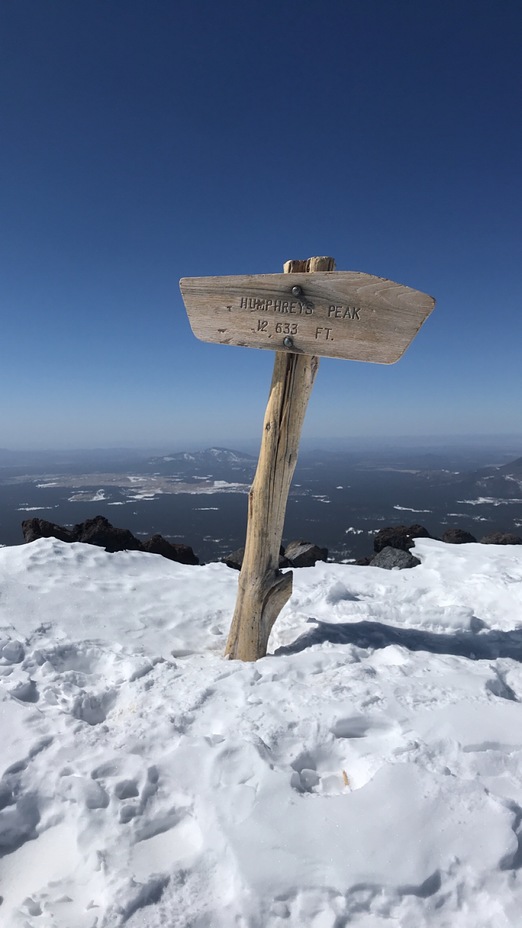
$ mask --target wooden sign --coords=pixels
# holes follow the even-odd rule
[[[314,273],[301,273],[191,278],[181,279],[180,286],[192,330],[196,337],[207,342],[377,363],[394,363],[401,357],[434,307],[435,300],[426,294],[386,279],[359,272],[318,271]]]
[[[322,256],[285,262],[283,274],[181,279],[180,286],[192,329],[197,338],[214,343],[270,349],[275,352],[274,369],[265,416],[258,465],[249,496],[247,533],[235,609],[225,651],[228,658],[252,661],[265,656],[273,624],[292,592],[292,573],[279,570],[280,550],[287,500],[296,463],[301,429],[321,356],[392,364],[399,359],[431,312],[436,301],[425,294],[392,281],[359,272],[334,272],[334,258]]]

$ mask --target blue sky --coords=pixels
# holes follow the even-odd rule
[[[178,448],[216,443],[240,445],[259,436],[272,370],[271,352],[203,344],[192,336],[178,288],[179,277],[279,272],[285,259],[324,254],[335,256],[338,270],[358,270],[395,280],[434,295],[438,306],[402,360],[391,366],[322,359],[304,430],[305,440],[403,435],[519,434],[522,337],[520,246],[522,120],[520,116],[522,6],[511,1],[340,0],[336,2],[121,0],[14,0],[0,6],[1,150],[0,300],[2,313],[0,447],[25,448],[127,444]]]

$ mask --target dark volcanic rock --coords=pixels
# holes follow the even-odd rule
[[[484,544],[511,545],[518,545],[522,544],[522,537],[513,533],[506,533],[498,532],[496,533],[492,533],[480,539],[480,543]]]
[[[457,528],[453,528],[445,531],[442,537],[442,541],[449,544],[457,544],[476,543],[477,539],[470,533],[462,529]]]
[[[180,563],[191,565],[199,565],[199,559],[190,546],[182,544],[172,544],[160,535],[156,534],[142,543],[128,530],[115,527],[102,515],[78,524],[71,530],[40,519],[29,519],[21,523],[25,542],[31,542],[39,538],[54,537],[65,542],[80,542],[103,547],[110,553],[127,550],[147,551]]]
[[[297,568],[314,566],[317,561],[326,561],[328,554],[328,549],[319,547],[316,545],[305,541],[297,540],[289,543],[284,550],[284,554],[290,566]]]
[[[41,538],[46,538],[53,537],[65,542],[72,542],[78,540],[74,531],[42,519],[34,518],[22,521],[22,529],[24,540],[27,544]]]
[[[104,516],[97,516],[75,526],[76,537],[77,541],[104,547],[107,552],[112,553],[125,550],[143,550],[142,543],[128,530],[114,527]]]
[[[245,550],[244,548],[240,548],[230,554],[222,559],[225,564],[232,569],[241,570],[244,557]],[[280,549],[279,565],[279,569],[291,566],[284,554],[284,550],[282,546]]]
[[[381,530],[375,535],[374,542],[374,550],[377,554],[386,547],[390,547],[406,551],[413,547],[414,539],[419,537],[430,538],[430,534],[426,528],[417,524],[409,526],[402,525],[387,527]]]
[[[226,556],[223,560],[226,565],[232,569],[241,570],[243,560],[244,556],[245,550],[244,548],[240,548]]]
[[[110,552],[125,550],[142,550],[142,543],[133,536],[129,530],[116,528],[103,516],[95,516],[97,517],[78,524],[72,530],[40,519],[33,519],[22,521],[22,530],[25,542],[30,542],[40,538],[54,537],[65,542],[82,542],[104,547]]]
[[[390,570],[395,569],[406,569],[414,567],[420,564],[420,561],[407,551],[392,547],[385,547],[379,551],[371,561],[371,566],[379,567]]]
[[[143,550],[154,554],[158,554],[164,557],[179,563],[191,565],[199,565],[199,558],[195,555],[191,546],[183,544],[171,543],[159,534],[155,534],[150,539],[146,539],[142,544]]]

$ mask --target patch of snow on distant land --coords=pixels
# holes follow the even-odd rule
[[[238,574],[219,563],[194,568],[143,552],[107,553],[98,547],[47,539],[0,550],[0,923],[7,928],[437,928],[519,928],[522,905],[519,840],[522,799],[522,547],[445,544],[428,538],[414,542],[420,566],[404,571],[323,563],[294,572],[294,593],[273,628],[268,656],[253,664],[224,660],[223,651],[235,601]]]
[[[241,487],[245,485],[237,483],[233,483],[221,480],[213,480],[213,487],[216,489],[227,489]]]
[[[23,511],[27,512],[36,511],[50,510],[57,507],[49,506],[19,506],[16,511]]]
[[[96,502],[105,501],[107,498],[103,489],[100,489],[95,492],[89,491],[80,491],[72,495],[68,500],[68,502]]]
[[[249,486],[241,483],[233,483],[221,480],[214,480],[212,484],[213,485],[197,487],[197,489],[189,489],[183,490],[190,495],[205,495],[224,492],[228,493],[232,492],[237,493],[247,493],[249,490]]]
[[[417,513],[429,513],[433,510],[425,509],[418,509],[397,505],[395,505],[392,507],[396,510]]]
[[[151,493],[149,490],[137,491],[133,491],[131,495],[129,494],[127,502],[131,503],[138,501],[151,501],[157,498],[158,495],[161,495],[162,490],[158,489]]]
[[[488,497],[478,497],[477,499],[471,500],[457,500],[458,503],[474,506],[481,505],[490,505],[497,506],[522,503],[520,498],[508,499]]]

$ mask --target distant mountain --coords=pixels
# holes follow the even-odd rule
[[[490,497],[522,499],[522,457],[504,465],[493,467],[488,467],[475,472],[474,481],[479,495]]]
[[[522,480],[522,457],[521,457],[509,463],[498,468],[499,472],[500,472],[506,476],[511,477]]]
[[[179,452],[151,458],[148,463],[150,468],[156,473],[167,475],[179,474],[185,478],[210,476],[216,479],[229,479],[229,477],[250,481],[253,475],[257,461],[255,456],[243,452],[217,447],[213,447],[201,451]]]
[[[161,460],[174,463],[182,463],[187,462],[199,464],[213,465],[217,462],[221,464],[246,464],[257,461],[254,456],[246,453],[218,447],[214,447],[200,451],[184,452],[179,452],[153,459],[154,460]]]

